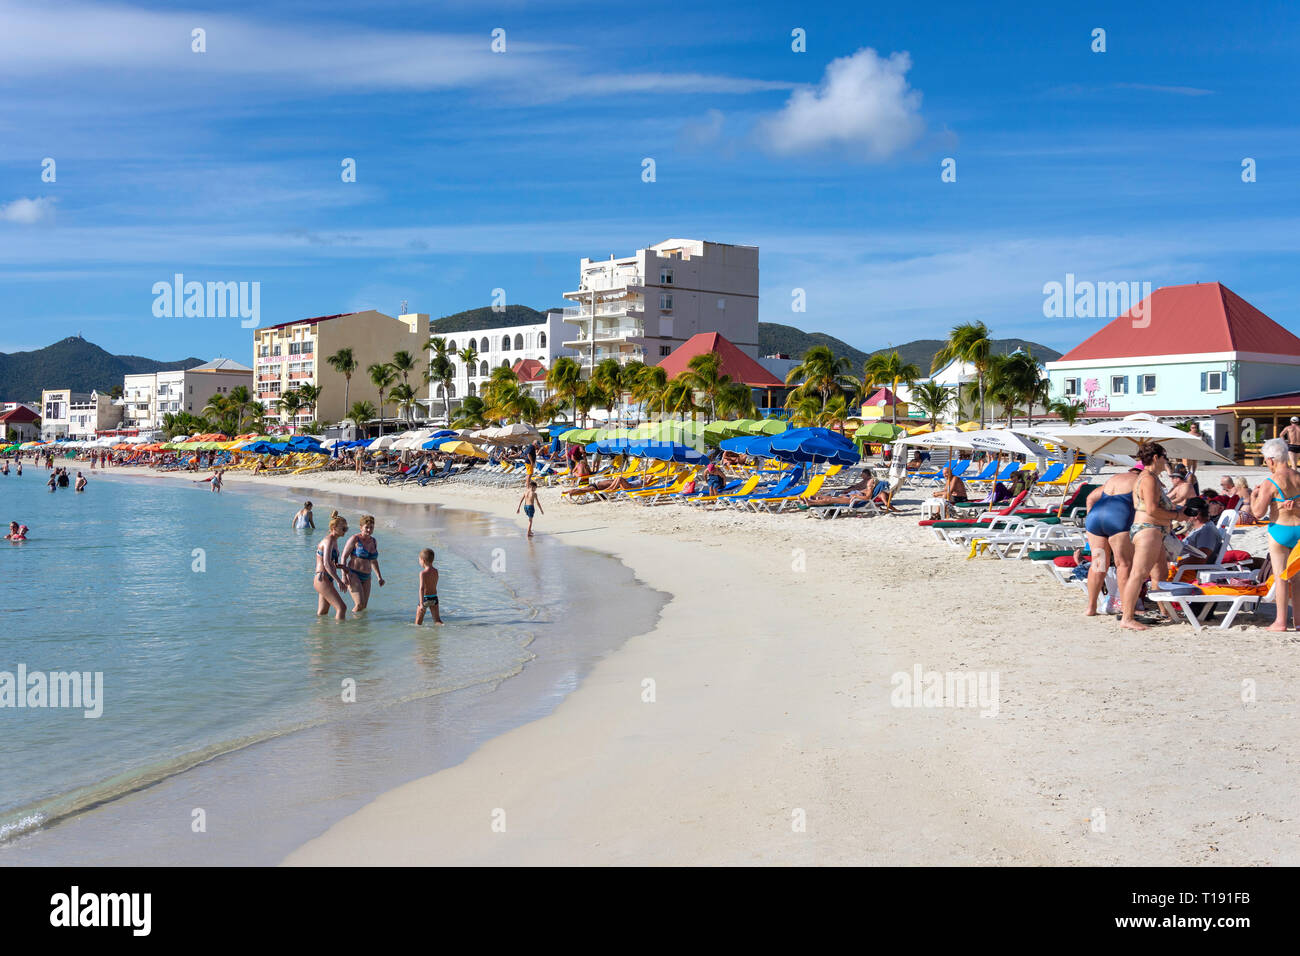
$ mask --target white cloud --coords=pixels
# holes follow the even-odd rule
[[[781,111],[762,120],[758,127],[766,149],[781,154],[808,153],[830,149],[846,151],[864,159],[883,161],[913,143],[921,134],[925,126],[920,114],[921,94],[909,87],[905,76],[912,64],[907,52],[897,52],[883,59],[873,49],[865,48],[829,63],[819,87],[795,91]]]
[[[0,207],[0,221],[10,222],[25,225],[33,224],[52,217],[54,209],[54,200],[44,197],[39,197],[34,199],[20,198]]]

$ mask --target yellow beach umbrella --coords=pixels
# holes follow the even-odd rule
[[[980,430],[982,426],[978,422],[968,421],[959,424],[956,426],[958,431],[966,432]]]
[[[910,427],[906,429],[908,435],[911,436],[930,433],[934,430],[931,425],[927,423],[922,425]]]
[[[487,455],[478,448],[468,442],[461,440],[451,440],[442,443],[437,447],[441,451],[447,453],[486,459]]]

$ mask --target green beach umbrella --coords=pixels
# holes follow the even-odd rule
[[[907,429],[888,422],[875,422],[870,424],[863,424],[854,434],[855,439],[891,441]]]

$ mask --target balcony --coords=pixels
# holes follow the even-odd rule
[[[613,291],[644,286],[644,277],[635,271],[623,270],[616,271],[612,274],[604,270],[590,272],[581,278],[581,284],[579,292],[593,292]]]

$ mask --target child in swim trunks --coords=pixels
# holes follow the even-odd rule
[[[536,490],[537,486],[535,481],[529,480],[526,485],[525,490],[520,500],[516,513],[518,514],[521,507],[528,520],[528,526],[527,537],[533,537],[533,523],[535,512],[539,510],[544,514],[544,510],[541,509]]]
[[[422,624],[427,610],[432,610],[433,624],[442,625],[439,608],[439,598],[437,592],[439,577],[439,572],[433,565],[435,555],[433,550],[426,548],[421,551],[419,557],[420,569],[419,580],[419,601],[415,622],[417,626]]]

